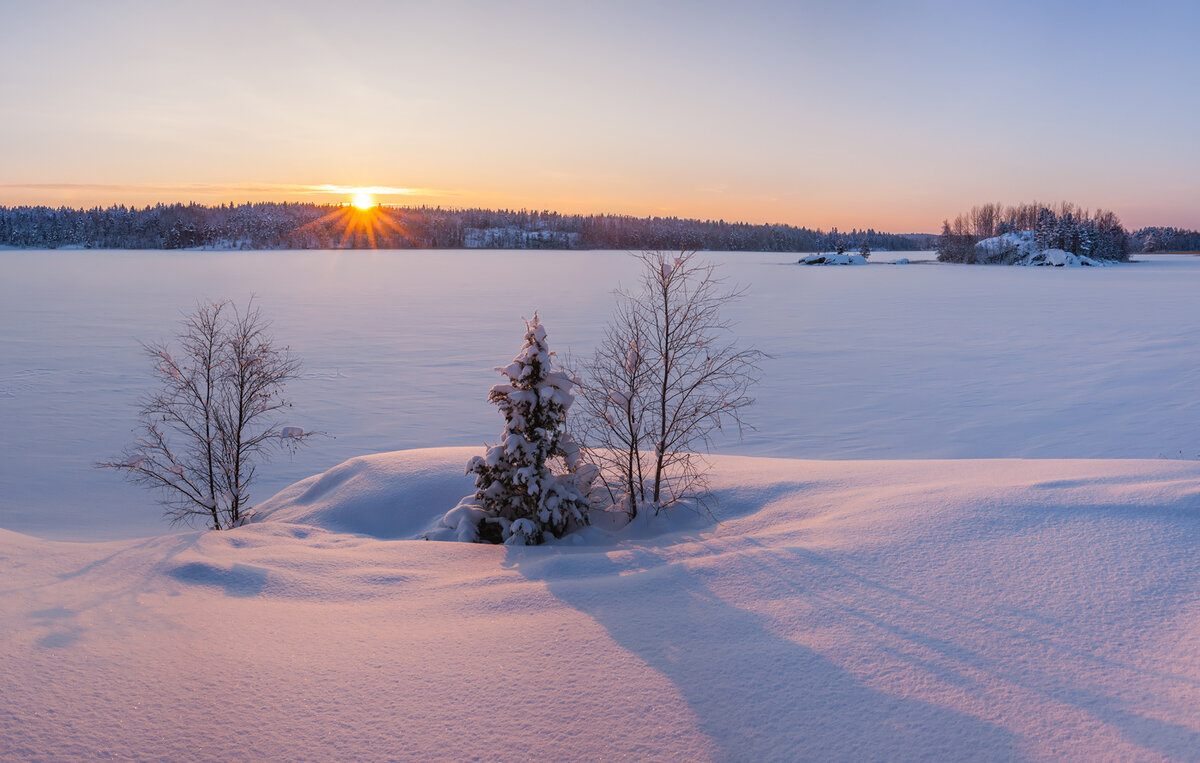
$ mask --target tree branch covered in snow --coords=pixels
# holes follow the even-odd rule
[[[480,515],[460,512],[453,517],[461,539],[501,542],[513,545],[530,545],[542,542],[547,535],[559,537],[587,523],[588,494],[595,469],[581,462],[579,449],[566,431],[567,414],[573,402],[574,379],[567,371],[554,370],[545,330],[536,313],[526,324],[524,343],[516,358],[508,365],[497,369],[507,380],[491,389],[487,398],[498,407],[506,420],[500,442],[489,447],[484,456],[471,459],[466,470],[475,475],[477,490],[475,498],[482,510]]]

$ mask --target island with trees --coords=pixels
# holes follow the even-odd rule
[[[1131,245],[1130,237],[1115,213],[1107,210],[1089,211],[1069,202],[1048,205],[1032,202],[1006,207],[992,203],[984,204],[945,222],[937,244],[939,261],[969,264],[1039,265],[1057,266],[1076,265],[1091,266],[1128,261]]]

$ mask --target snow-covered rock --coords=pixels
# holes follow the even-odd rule
[[[1072,253],[1059,249],[1046,249],[1023,257],[1013,264],[1025,266],[1080,267],[1100,267],[1109,264],[1104,261]]]
[[[1107,262],[1082,255],[1078,255],[1056,248],[1040,249],[1035,240],[1034,231],[1015,231],[979,241],[974,247],[978,262],[1026,266],[1087,267],[1106,266]]]
[[[827,254],[814,254],[804,257],[799,260],[799,264],[810,265],[866,265],[868,260],[860,254],[856,253],[831,253]]]
[[[1038,250],[1033,231],[1013,231],[994,237],[982,240],[975,244],[976,257],[979,261],[993,263],[1010,264],[1025,256],[1035,254]]]

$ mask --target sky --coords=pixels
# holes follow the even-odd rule
[[[252,2],[73,2],[0,0],[0,204],[92,205],[275,200],[345,202],[355,187],[372,187],[382,203],[664,215],[904,232],[937,232],[941,222],[981,202],[1068,201],[1115,210],[1128,226],[1169,225],[1200,228],[1200,154],[1194,134],[1200,118],[1200,48],[1194,41],[1200,2],[854,2]]]

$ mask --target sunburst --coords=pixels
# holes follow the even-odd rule
[[[382,237],[384,246],[393,246],[400,242],[394,240],[398,237],[406,243],[411,240],[402,220],[400,211],[389,209],[377,203],[369,193],[361,192],[355,194],[353,200],[336,208],[319,219],[305,225],[299,230],[331,228],[342,233],[337,248],[357,248],[364,244],[370,248],[379,248]]]

